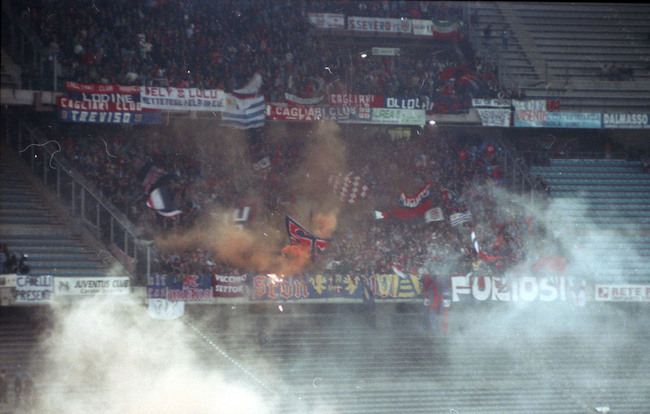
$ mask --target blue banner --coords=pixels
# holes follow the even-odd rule
[[[568,128],[601,128],[601,113],[556,112],[551,112],[543,110],[515,110],[514,127],[545,127]]]
[[[93,123],[98,124],[160,124],[162,119],[162,112],[132,112],[110,111],[91,111],[72,109],[63,109],[59,108],[57,111],[57,120],[64,122]]]
[[[646,113],[635,113],[631,114],[627,113],[602,113],[602,127],[610,129],[645,129],[650,128],[650,114]]]
[[[167,276],[167,288],[168,300],[173,301],[198,302],[210,301],[212,298],[212,276],[208,275],[193,275],[187,274],[180,277]]]

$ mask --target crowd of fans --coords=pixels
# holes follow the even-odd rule
[[[304,97],[339,92],[400,96],[428,97],[432,100],[466,100],[470,98],[506,98],[517,92],[507,90],[498,84],[496,69],[485,59],[478,59],[466,42],[449,42],[434,53],[413,50],[400,56],[361,56],[349,47],[327,45],[307,19],[309,12],[330,12],[360,16],[424,18],[446,20],[460,19],[463,11],[449,2],[403,1],[392,2],[296,1],[258,2],[250,1],[148,1],[144,2],[98,1],[79,4],[71,0],[56,2],[35,0],[28,3],[14,2],[14,13],[35,32],[56,59],[58,79],[89,83],[191,87],[232,91],[241,87],[257,72],[265,79],[262,90],[267,102],[284,102],[285,92]],[[36,73],[23,73],[24,88],[35,88]]]
[[[544,238],[543,229],[502,189],[503,177],[499,161],[499,148],[478,139],[447,134],[433,138],[415,132],[409,139],[391,140],[385,131],[381,131],[347,138],[345,145],[348,162],[370,188],[368,196],[353,204],[341,203],[337,229],[331,236],[332,241],[316,261],[318,269],[336,273],[363,274],[393,273],[396,268],[415,274],[419,272],[462,273],[479,270],[502,273],[536,259],[528,253],[546,254],[548,246],[537,243]],[[256,215],[246,226],[254,229],[258,223],[293,214],[299,195],[293,182],[297,173],[304,168],[312,142],[303,136],[272,140],[266,128],[248,133],[247,151],[240,159],[232,160],[232,153],[219,148],[220,144],[199,148],[193,139],[180,140],[173,128],[136,128],[128,130],[112,126],[101,127],[65,124],[57,130],[63,149],[62,154],[72,160],[74,166],[136,225],[146,237],[183,235],[211,220],[230,219],[235,208],[255,200]],[[164,248],[156,259],[154,271],[236,274],[252,271],[219,255],[209,244],[180,251]],[[146,206],[138,171],[148,160],[173,175],[169,185],[176,207],[183,212],[174,218],[165,218]],[[422,216],[410,220],[388,219],[376,220],[371,213],[376,210],[391,213],[401,190],[411,195],[430,181],[432,207],[441,207],[445,220],[426,223]],[[473,219],[463,224],[451,226],[450,214],[470,212]],[[483,253],[498,260],[482,260],[470,236],[473,229]],[[251,164],[267,156],[271,163],[264,171],[255,171]],[[333,189],[326,184],[319,192],[333,194]]]
[[[453,99],[510,97],[511,93],[499,86],[496,68],[455,43],[435,54],[406,54],[401,56],[361,57],[342,47],[327,46],[307,19],[308,12],[329,12],[363,16],[425,18],[439,20],[460,19],[462,11],[451,3],[410,2],[266,1],[103,1],[87,2],[34,0],[14,3],[14,11],[57,55],[59,77],[70,81],[130,85],[162,85],[232,90],[243,86],[257,72],[264,78],[262,90],[267,102],[282,102],[286,92],[306,98],[323,93],[351,93]],[[438,269],[463,273],[486,265],[501,272],[528,260],[524,255],[538,230],[511,200],[503,200],[498,186],[502,180],[497,149],[491,143],[459,136],[427,137],[414,130],[411,139],[390,140],[385,131],[351,138],[346,142],[349,163],[370,187],[370,195],[358,204],[365,206],[365,216],[342,207],[354,220],[341,220],[320,263],[331,271],[370,274],[402,268],[414,273],[435,262]],[[184,234],[218,207],[232,209],[252,200],[259,200],[259,218],[289,214],[296,201],[292,177],[306,159],[307,139],[272,139],[264,128],[247,134],[246,153],[238,157],[222,149],[207,150],[198,137],[186,137],[187,130],[153,127],[130,129],[70,124],[49,131],[78,170],[150,238],[166,233]],[[470,223],[451,226],[448,220],[426,224],[423,220],[373,220],[370,213],[376,209],[390,211],[400,191],[414,191],[431,181],[432,205],[441,207],[447,219],[451,213],[471,211],[471,224],[485,254],[501,258],[493,262],[481,260],[471,238]],[[181,269],[186,272],[239,273],[250,270],[237,267],[205,246],[195,250],[161,252],[158,270]],[[145,205],[139,171],[149,161],[172,175],[169,187],[182,214],[173,219],[163,218]],[[267,156],[271,165],[262,172],[251,171],[250,164]]]

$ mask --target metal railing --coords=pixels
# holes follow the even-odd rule
[[[60,142],[52,140],[47,141],[44,133],[18,114],[2,108],[3,136],[3,144],[8,145],[18,151],[20,157],[30,169],[47,187],[51,189],[56,197],[66,208],[73,221],[86,227],[116,258],[131,275],[135,285],[145,285],[151,272],[151,262],[153,255],[152,241],[144,239],[139,229],[121,212],[101,195],[99,191],[86,181],[83,176],[72,168],[69,162],[61,156],[56,156],[61,150]]]

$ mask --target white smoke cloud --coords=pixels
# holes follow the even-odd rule
[[[54,324],[50,336],[41,342],[40,361],[32,369],[38,386],[35,413],[104,413],[109,414],[180,413],[267,413],[262,397],[241,383],[238,378],[225,377],[204,354],[200,357],[189,339],[193,336],[182,322],[153,320],[148,316],[146,308],[130,297],[100,296],[68,304],[54,304],[53,309]]]

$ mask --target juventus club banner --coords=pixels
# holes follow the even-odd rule
[[[66,82],[67,96],[57,97],[57,118],[63,122],[73,122],[107,124],[160,124],[162,117],[161,112],[143,108],[140,101],[140,86],[130,86],[95,84],[82,84],[75,82]]]
[[[222,111],[226,108],[228,95],[225,91],[216,89],[208,90],[192,88],[152,87],[141,87],[141,95],[142,107],[147,108],[163,110],[198,111]]]
[[[54,277],[54,292],[56,296],[76,296],[99,295],[105,294],[112,295],[123,295],[131,293],[131,286],[129,277],[87,277]]]

